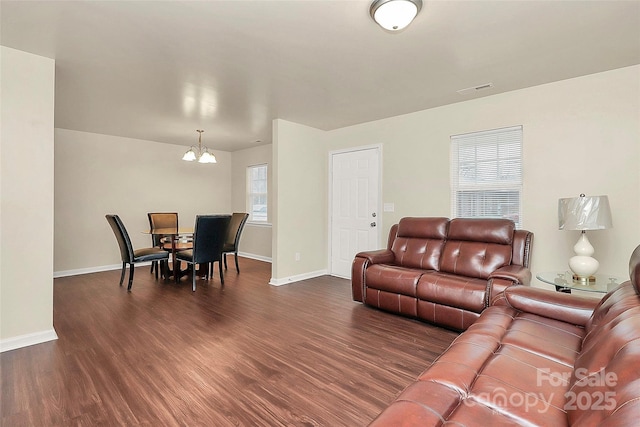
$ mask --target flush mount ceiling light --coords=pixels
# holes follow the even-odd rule
[[[386,30],[393,31],[397,31],[403,29],[411,23],[422,7],[422,0],[375,0],[371,5],[370,10],[370,14],[374,21]]]
[[[217,163],[215,156],[209,152],[208,148],[202,146],[201,137],[204,130],[196,130],[199,134],[198,147],[191,146],[189,150],[183,156],[182,160],[189,161],[195,161],[196,159],[201,163]]]

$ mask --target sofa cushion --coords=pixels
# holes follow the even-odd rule
[[[460,276],[446,273],[434,272],[430,272],[422,275],[418,283],[416,293],[417,297],[421,300],[428,301],[439,304],[460,308],[478,313],[482,312],[485,306],[484,301],[487,284],[486,280]]]
[[[491,243],[503,245],[512,245],[515,227],[515,225],[512,221],[504,219],[484,219],[462,218],[455,218],[450,221],[447,237],[450,240],[457,240],[481,242]]]
[[[476,278],[487,279],[492,272],[499,268],[510,264],[512,256],[512,243],[514,228],[513,221],[498,219],[466,219],[458,218],[450,221],[447,240],[444,247],[440,264],[440,271]]]
[[[497,269],[510,264],[511,256],[511,247],[507,245],[503,245],[480,242],[449,240],[445,244],[442,253],[442,257],[440,265],[440,271],[469,277],[473,277],[481,279],[488,279],[489,275]]]
[[[600,302],[586,326],[587,334],[583,342],[581,351],[575,361],[575,369],[571,379],[568,404],[567,410],[569,421],[573,424],[596,425],[630,425],[637,422],[637,417],[640,412],[640,400],[637,395],[640,387],[640,300],[633,279],[610,292]],[[599,410],[585,410],[594,406]]]
[[[572,367],[576,357],[579,353],[584,335],[584,328],[565,323],[560,321],[539,316],[531,313],[519,312],[518,316],[513,321],[508,331],[502,339],[502,344],[519,348],[531,353],[542,356],[551,361],[562,364],[568,367]]]
[[[566,409],[571,424],[588,425],[638,425],[640,410],[640,399],[637,394],[640,388],[640,306],[636,309],[629,310],[620,315],[608,331],[599,336],[587,350],[582,352],[576,361],[575,369],[571,378]]]
[[[398,225],[396,237],[391,246],[391,249],[395,255],[395,264],[406,267],[415,268],[419,268],[427,270],[437,270],[439,267],[439,261],[446,236],[449,220],[446,218],[419,218],[407,217],[401,219]]]
[[[640,297],[634,286],[625,286],[621,285],[610,292],[603,297],[593,311],[593,314],[587,322],[585,328],[588,334],[585,340],[585,345],[589,345],[593,335],[607,331],[599,327],[600,325],[607,324],[612,320],[625,311],[636,308],[639,306]]]
[[[397,237],[408,237],[424,239],[444,240],[447,235],[447,228],[449,223],[449,219],[444,217],[403,217],[398,224]]]
[[[369,267],[365,273],[367,288],[371,288],[404,295],[415,297],[417,284],[424,271],[420,270],[402,267],[394,265],[378,264],[374,264]]]

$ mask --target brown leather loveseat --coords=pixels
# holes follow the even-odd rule
[[[504,219],[481,219],[425,217],[405,217],[390,229],[387,249],[357,253],[352,266],[352,287],[353,299],[384,310],[420,319],[458,330],[464,330],[474,323],[491,299],[513,284],[529,285],[531,274],[528,268],[533,234],[525,230],[515,230],[514,222]]]
[[[632,254],[629,266],[631,280],[624,283],[600,300],[535,288],[517,286],[508,288],[486,309],[475,323],[459,336],[439,358],[385,410],[372,422],[371,426],[418,427],[441,425],[472,426],[524,425],[531,426],[638,426],[640,422],[640,245]]]

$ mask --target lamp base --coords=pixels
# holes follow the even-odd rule
[[[569,261],[569,266],[571,270],[574,274],[574,280],[587,281],[595,274],[599,267],[599,262],[595,259],[589,256],[584,256],[578,255],[573,257]]]
[[[582,277],[575,274],[574,273],[572,277],[574,282],[578,282],[583,284],[587,284],[594,283],[596,280],[595,276]]]

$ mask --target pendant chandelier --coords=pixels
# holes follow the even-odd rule
[[[181,160],[190,161],[195,161],[196,159],[200,163],[217,163],[215,156],[211,153],[209,151],[207,147],[203,147],[201,139],[204,130],[196,130],[199,134],[198,143],[198,147],[192,146],[190,148],[184,155]]]

